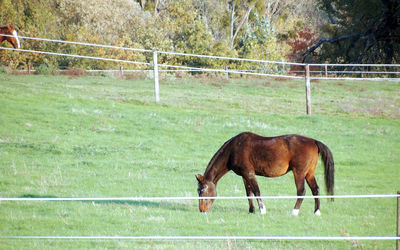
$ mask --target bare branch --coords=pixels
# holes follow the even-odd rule
[[[345,40],[352,38],[359,38],[363,35],[360,33],[351,33],[353,34],[348,34],[340,36],[336,38],[322,38],[316,43],[308,49],[300,54],[303,56],[303,61],[306,56],[312,53],[319,47],[323,44],[326,43],[336,43],[340,41]]]

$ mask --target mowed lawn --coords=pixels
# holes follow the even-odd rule
[[[395,194],[400,188],[400,82],[335,81],[312,81],[312,116],[306,116],[304,81],[275,79],[226,79],[222,77],[162,76],[160,83],[160,103],[155,105],[152,80],[132,77],[96,76],[23,75],[0,74],[0,197],[122,197],[197,196],[197,182],[194,174],[203,173],[210,159],[223,143],[240,132],[251,131],[266,136],[297,133],[320,140],[332,150],[335,161],[335,194]],[[321,200],[321,218],[313,215],[314,201],[308,198],[304,201],[298,217],[289,216],[296,200],[265,200],[268,214],[248,214],[248,200],[216,200],[210,214],[199,213],[197,200],[148,201],[144,202],[128,201],[53,201],[49,202],[27,201],[0,201],[0,249],[88,248],[227,249],[286,249],[338,249],[361,248],[393,249],[396,241],[322,241],[194,240],[167,241],[163,240],[11,239],[6,236],[283,236],[396,236],[396,198],[356,198],[351,199]],[[280,178],[257,177],[262,195],[296,195],[292,172]],[[229,172],[218,184],[218,196],[245,196],[245,191],[241,177]],[[316,176],[322,194],[326,194],[322,165],[318,166]],[[307,186],[307,196],[312,194]]]

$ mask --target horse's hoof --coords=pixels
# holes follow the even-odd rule
[[[260,209],[260,213],[262,214],[266,214],[266,209],[267,208],[263,207],[261,208]]]
[[[299,212],[299,209],[293,209],[291,213],[292,216],[298,216]]]
[[[316,210],[314,214],[316,215],[314,216],[321,216],[321,213],[319,209],[317,210]]]

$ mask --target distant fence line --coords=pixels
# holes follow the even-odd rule
[[[87,56],[72,54],[59,53],[43,51],[30,50],[22,49],[16,49],[12,48],[0,47],[0,49],[5,50],[10,50],[22,52],[35,53],[39,54],[52,55],[62,56],[71,57],[77,58],[86,59],[98,60],[115,62],[124,63],[134,64],[145,65],[153,65],[150,63],[144,62],[140,62],[125,60],[116,59],[99,57]]]
[[[180,69],[171,69],[159,70],[159,72],[201,72],[210,72],[210,71],[223,73],[256,74],[262,76],[264,75],[269,76],[280,77],[284,77],[286,75],[267,74],[257,73],[257,71],[253,70],[237,71],[225,69],[209,69],[189,67],[179,66],[170,66],[171,67],[182,68]],[[87,69],[82,71],[90,73],[92,72],[103,73],[123,73],[146,72],[153,72],[153,69],[127,69],[121,66],[120,65],[120,69]],[[325,72],[320,70],[310,70],[310,73],[321,74],[321,75],[325,73],[332,74],[343,74],[347,73],[352,74],[400,74],[400,72],[373,71],[364,72],[358,71],[340,71],[334,70]],[[366,80],[365,78],[331,77],[329,78],[322,78],[323,79],[334,79],[338,80],[342,79],[353,80]],[[393,80],[395,81],[400,79],[394,78],[367,78],[370,80],[382,81],[383,80]],[[35,72],[35,69],[29,68],[31,69],[18,70],[18,72]],[[115,59],[108,60],[110,61],[118,61],[122,62],[135,64],[134,62]],[[297,79],[303,79],[303,76],[293,76],[289,75],[285,77]],[[64,68],[60,67],[59,72],[65,72],[74,68]],[[303,74],[305,71],[289,71],[292,73],[299,74]],[[312,80],[316,80],[321,79],[320,77],[311,77]],[[170,67],[167,65],[161,64],[158,66]],[[93,59],[98,57],[90,57]],[[84,56],[81,57],[84,58]]]
[[[159,89],[159,72],[172,72],[171,68],[175,70],[194,72],[212,72],[223,73],[227,75],[232,74],[250,75],[272,77],[296,79],[305,79],[306,95],[306,113],[311,116],[311,89],[310,80],[363,80],[382,81],[386,80],[395,81],[400,81],[400,78],[376,77],[371,77],[363,78],[364,74],[378,74],[399,75],[400,71],[372,71],[374,72],[353,70],[349,71],[328,70],[328,67],[360,67],[364,68],[373,67],[383,67],[400,68],[400,64],[318,64],[312,63],[308,64],[302,63],[284,62],[263,60],[204,55],[174,52],[161,51],[142,49],[131,48],[116,46],[69,41],[21,36],[18,38],[25,39],[85,46],[99,47],[113,49],[119,49],[144,53],[153,53],[153,62],[141,62],[108,58],[60,53],[45,51],[40,51],[0,47],[3,50],[10,50],[29,53],[34,53],[79,58],[83,59],[98,60],[113,62],[151,66],[154,78],[154,88],[155,102],[160,102]],[[262,72],[249,70],[229,69],[215,69],[196,67],[178,65],[158,64],[158,55],[160,54],[205,58],[222,60],[239,61],[261,63],[265,65],[272,64],[284,66],[286,65],[298,67],[304,67],[304,71],[296,71],[291,74],[288,72],[278,74],[274,73]],[[345,74],[343,73],[360,74],[361,77],[342,77],[332,76],[332,74]],[[316,67],[323,67],[325,70],[312,70]],[[323,76],[313,76],[310,74],[317,72]],[[167,70],[159,70],[159,67],[167,68]],[[1,36],[13,36],[4,34]],[[123,72],[122,67],[119,72]]]
[[[231,60],[242,61],[255,62],[276,64],[293,65],[303,66],[307,65],[314,66],[341,66],[345,67],[349,66],[370,67],[400,67],[400,64],[339,64],[317,63],[306,63],[284,62],[274,61],[254,59],[240,58],[230,57],[216,56],[185,53],[169,51],[159,51],[153,50],[132,48],[117,46],[98,44],[79,42],[70,41],[53,39],[41,38],[34,37],[18,36],[18,38],[32,40],[33,40],[62,43],[87,46],[126,50],[148,53],[151,53],[155,51],[160,54],[178,55],[183,56],[195,57],[215,59]],[[0,34],[0,35],[5,36],[12,37],[13,35],[4,34]],[[399,74],[400,72],[393,72]],[[366,74],[369,71],[365,71]],[[387,73],[386,71],[381,73]]]
[[[149,53],[157,52],[159,54],[194,57],[214,59],[239,61],[254,62],[269,64],[277,64],[286,65],[303,66],[308,65],[312,67],[373,67],[400,67],[400,64],[339,64],[317,63],[298,63],[292,62],[274,61],[255,59],[240,58],[219,56],[204,55],[187,53],[176,52],[170,51],[162,51],[143,49],[132,48],[117,46],[98,44],[79,42],[52,39],[22,36],[18,36],[19,38],[24,39],[42,41],[69,44],[87,46],[107,48],[114,49],[119,49],[138,52]],[[363,73],[367,74],[370,73],[378,74],[376,73],[389,74],[400,74],[400,71],[398,72],[374,71],[376,72],[362,71],[327,71],[334,73]],[[12,37],[12,35],[0,34],[0,35]],[[172,67],[172,65],[164,65],[167,67]],[[317,72],[327,72],[325,71],[314,71]],[[198,69],[198,68],[189,67],[189,68]],[[174,67],[180,67],[179,65]]]

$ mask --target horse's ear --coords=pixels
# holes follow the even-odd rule
[[[201,174],[197,174],[196,177],[196,179],[199,180],[197,181],[201,183],[204,182],[204,178]]]

